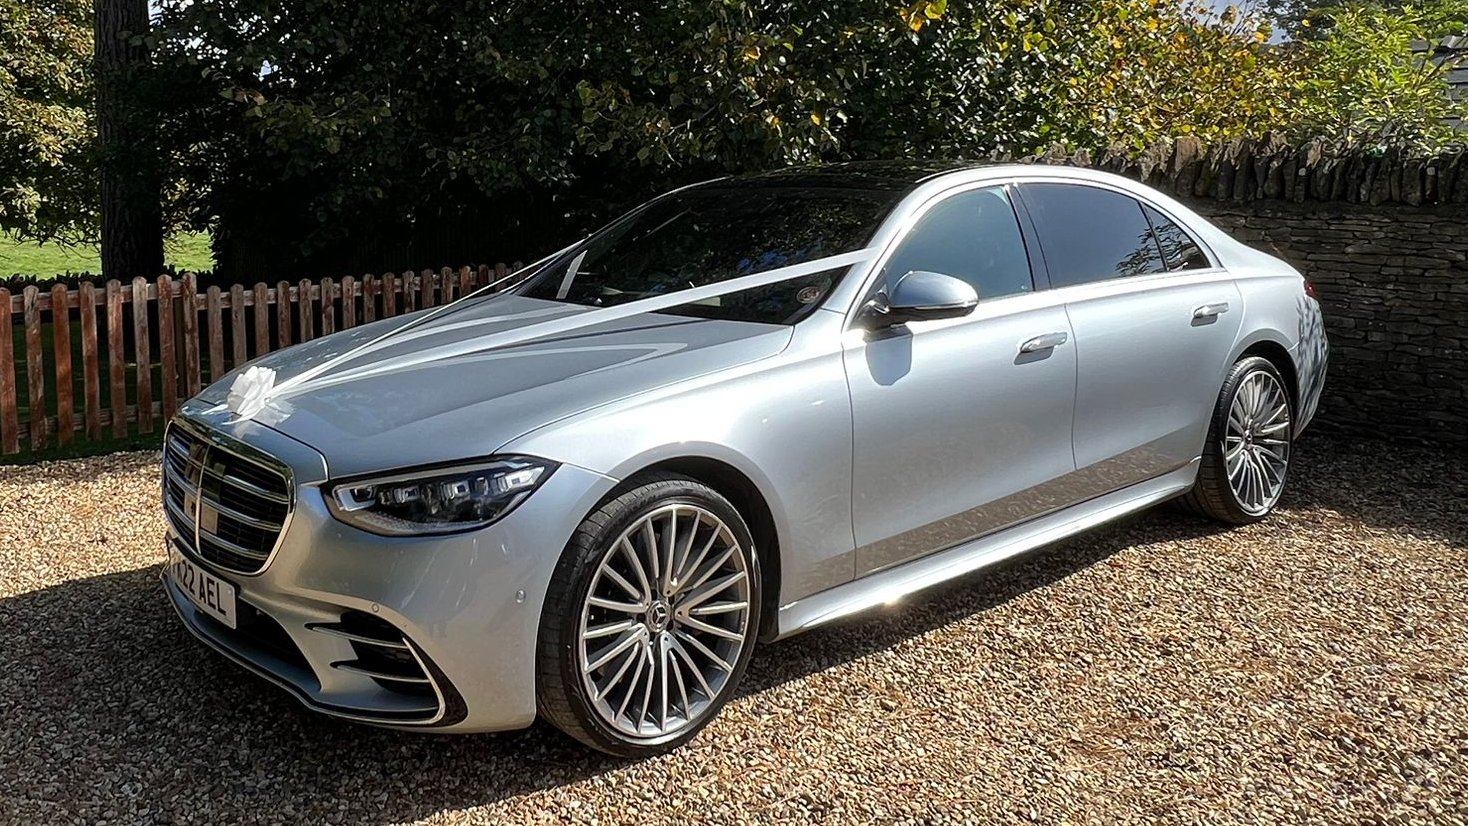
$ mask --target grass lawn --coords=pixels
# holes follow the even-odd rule
[[[100,271],[99,253],[95,246],[63,246],[52,243],[41,245],[34,242],[21,241],[0,233],[0,278],[14,273],[39,275],[44,279],[69,272],[96,273]],[[197,271],[214,269],[208,233],[182,233],[167,240],[165,244],[165,261],[181,271]]]

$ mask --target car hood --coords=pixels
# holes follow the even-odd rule
[[[579,412],[663,386],[779,354],[791,341],[791,327],[648,313],[510,345],[494,346],[486,339],[556,318],[593,311],[589,307],[511,296],[464,304],[407,329],[401,329],[423,313],[398,317],[352,329],[268,355],[250,364],[274,369],[278,392],[254,420],[316,448],[326,457],[331,475],[343,476],[489,455],[519,435]],[[219,409],[236,374],[230,374],[206,390],[191,408],[191,414],[227,421],[231,414]],[[340,357],[339,361],[295,386],[281,387],[293,378]]]

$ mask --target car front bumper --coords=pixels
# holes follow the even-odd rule
[[[404,538],[375,536],[344,524],[331,516],[322,495],[327,466],[319,454],[279,432],[255,423],[194,422],[225,443],[242,443],[287,463],[293,474],[293,505],[275,550],[262,571],[248,576],[205,561],[171,521],[167,542],[190,561],[235,586],[240,616],[235,630],[196,609],[164,573],[164,587],[177,613],[196,636],[238,663],[290,691],[309,707],[332,715],[380,725],[462,731],[506,730],[530,725],[536,714],[535,682],[537,638],[543,597],[560,554],[582,518],[615,483],[611,478],[565,464],[506,518],[479,531],[443,536]],[[394,672],[422,677],[409,682],[374,677],[381,654],[395,658]]]

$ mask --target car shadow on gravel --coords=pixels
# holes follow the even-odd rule
[[[590,752],[542,724],[522,732],[486,736],[434,737],[347,724],[308,711],[279,689],[243,671],[195,641],[177,621],[160,590],[158,565],[79,580],[0,600],[0,821],[387,823],[414,820],[571,783],[615,769],[622,763]],[[1050,585],[1138,544],[1202,537],[1225,528],[1166,509],[1157,509],[878,610],[757,651],[740,693],[747,696],[886,649]],[[1350,518],[1384,528],[1405,528],[1439,540],[1463,542],[1461,462],[1438,453],[1320,443],[1302,445],[1297,482],[1283,506],[1309,519]]]

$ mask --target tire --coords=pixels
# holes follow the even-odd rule
[[[693,738],[737,691],[759,631],[760,581],[758,558],[747,523],[727,499],[707,485],[677,474],[654,473],[635,477],[584,519],[569,542],[553,572],[541,618],[538,641],[537,703],[540,716],[567,734],[596,749],[622,758],[639,758],[670,752]]]
[[[1286,485],[1293,444],[1294,403],[1286,383],[1277,368],[1265,358],[1250,355],[1235,363],[1226,377],[1214,409],[1196,483],[1192,489],[1178,500],[1185,508],[1225,523],[1240,525],[1259,521],[1273,511]],[[1238,421],[1242,410],[1244,422]]]

